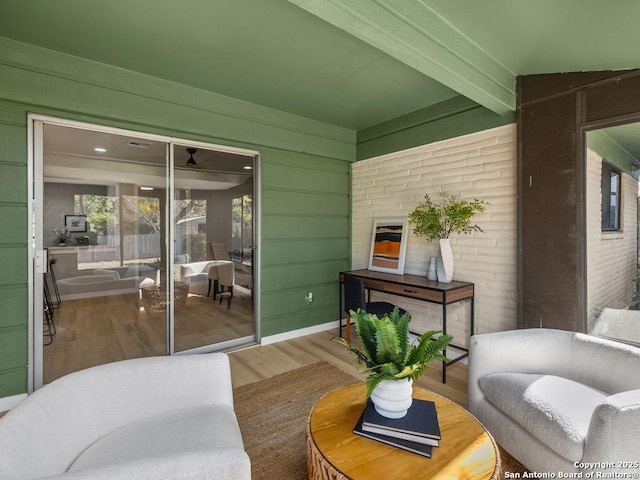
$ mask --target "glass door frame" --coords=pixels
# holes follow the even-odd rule
[[[42,343],[43,327],[43,279],[48,266],[43,240],[44,156],[43,148],[44,140],[44,125],[54,125],[118,135],[131,136],[147,140],[166,143],[167,147],[165,210],[170,220],[175,216],[174,192],[175,188],[174,163],[175,145],[187,145],[199,148],[231,153],[251,157],[253,161],[253,187],[254,205],[253,216],[254,238],[254,287],[256,291],[253,296],[254,322],[254,334],[252,338],[247,337],[177,352],[175,350],[174,307],[167,310],[167,355],[178,355],[216,351],[260,340],[259,315],[259,300],[260,270],[259,266],[260,224],[260,164],[260,155],[258,151],[136,131],[43,115],[30,113],[28,117],[27,133],[28,177],[28,257],[31,262],[28,275],[28,294],[30,299],[28,313],[28,346],[29,350],[28,371],[28,394],[43,386],[43,347]],[[166,241],[168,292],[173,292],[174,225],[172,221],[168,221],[165,237],[162,241]]]

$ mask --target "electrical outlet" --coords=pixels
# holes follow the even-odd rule
[[[308,292],[308,293],[305,298],[306,303],[312,303],[313,299],[313,292]]]

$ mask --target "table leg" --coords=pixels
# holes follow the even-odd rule
[[[447,332],[447,309],[446,304],[447,303],[443,304],[443,333],[446,334]],[[447,362],[443,360],[442,371],[442,384],[446,383],[446,374]],[[447,352],[446,346],[443,351],[443,354],[446,358],[446,350]]]
[[[339,293],[339,317],[338,315],[339,321],[339,337],[342,338],[342,322],[343,306],[342,287],[342,283],[340,280],[338,285]]]
[[[213,301],[215,301],[219,292],[219,284],[217,279],[213,280],[213,297],[212,295]]]
[[[473,297],[469,300],[471,300],[471,311],[470,316],[471,314],[470,329],[470,337],[474,335],[475,331],[474,317],[475,313],[475,306],[474,308],[475,301],[475,297]]]

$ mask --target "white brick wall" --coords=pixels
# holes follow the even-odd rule
[[[591,150],[587,150],[587,300],[588,323],[590,327],[602,308],[607,307],[621,307],[623,303],[628,306],[631,302],[635,287],[633,280],[636,268],[637,258],[637,207],[638,181],[628,174],[622,174],[622,226],[622,232],[601,232],[601,210],[602,204],[601,181],[602,157]]]
[[[407,216],[429,194],[433,200],[438,200],[440,191],[457,194],[464,199],[478,198],[487,202],[486,210],[472,219],[485,231],[464,235],[453,235],[451,241],[455,260],[454,279],[475,283],[475,333],[516,329],[517,301],[516,268],[516,126],[513,124],[357,162],[352,167],[352,268],[367,268],[374,217]],[[389,299],[412,313],[411,329],[415,331],[442,328],[441,306],[388,295],[376,294],[373,299]],[[429,256],[437,256],[438,244],[415,236],[410,228],[407,245],[405,273],[426,275]],[[448,307],[448,332],[454,336],[454,344],[468,345],[469,329],[469,301],[465,305]]]

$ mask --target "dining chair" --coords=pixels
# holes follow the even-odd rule
[[[346,317],[345,325],[346,331],[346,340],[350,345],[351,323],[351,318],[350,311],[356,311],[360,308],[370,314],[375,314],[379,319],[386,314],[391,314],[396,305],[389,302],[367,302],[365,294],[365,288],[362,279],[352,275],[344,274],[344,305]],[[408,313],[405,309],[399,308],[400,316]]]
[[[209,286],[207,296],[209,295],[213,282],[213,300],[215,301],[218,296],[220,296],[220,304],[222,303],[223,297],[227,297],[227,309],[230,309],[231,302],[233,297],[233,293],[235,281],[235,271],[233,261],[216,260],[209,262],[208,275],[208,284]]]

